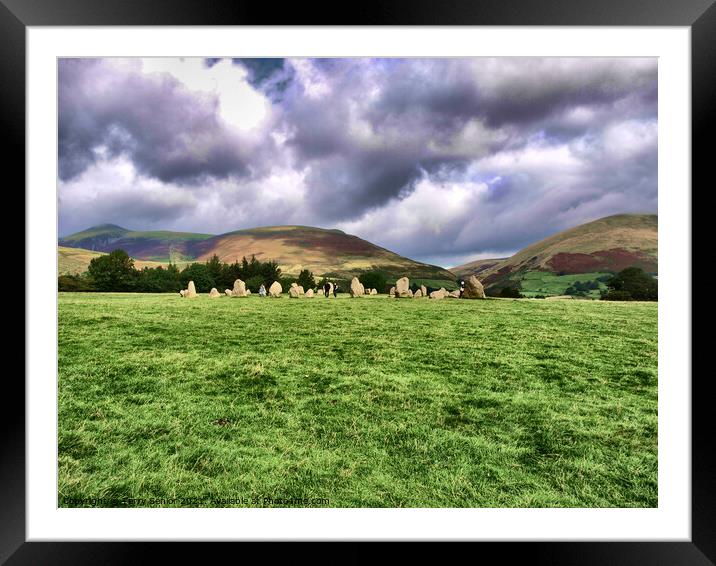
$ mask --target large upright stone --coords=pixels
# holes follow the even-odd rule
[[[402,277],[396,281],[395,292],[396,297],[403,298],[411,297],[413,293],[410,293],[410,285],[408,277]]]
[[[427,288],[423,285],[420,286],[421,295],[424,297],[428,297],[428,295]]]
[[[225,294],[226,296],[231,297],[233,294],[231,289],[225,289]]]
[[[187,289],[185,292],[185,297],[189,298],[193,298],[197,297],[197,295],[195,285],[193,281],[189,281]]]
[[[298,292],[300,296],[304,295],[305,293],[303,286],[299,286],[301,285],[297,286]]]
[[[319,296],[324,296],[324,291],[322,287],[319,287],[316,292],[316,295]]]
[[[299,298],[300,295],[298,286],[294,284],[288,289],[289,298]]]
[[[243,297],[247,296],[245,283],[240,279],[236,279],[233,288],[232,292],[232,296],[237,297]]]
[[[313,289],[308,289],[305,293],[305,298],[312,298],[314,297],[314,293]]]
[[[373,295],[377,295],[378,293],[377,289],[373,288],[372,290],[371,288],[370,294]]]
[[[419,289],[413,294],[413,298],[420,298],[423,296],[422,291],[423,290]]]
[[[431,292],[429,295],[429,298],[434,299],[443,299],[448,295],[447,291],[443,288],[440,288],[439,290]]]
[[[209,294],[209,298],[218,298],[221,296],[216,288],[212,288]]]
[[[471,299],[479,299],[486,298],[483,286],[476,276],[472,275],[465,281],[465,286],[463,291],[462,298]]]
[[[269,288],[269,289],[268,293],[269,297],[274,297],[276,298],[281,296],[282,292],[282,287],[279,282],[275,281],[274,281]]]
[[[364,286],[360,282],[357,277],[353,277],[350,284],[350,293],[351,297],[358,297],[364,295],[365,291]]]

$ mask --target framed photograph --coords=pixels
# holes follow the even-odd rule
[[[12,137],[8,162],[26,189],[26,382],[9,385],[10,398],[25,398],[24,412],[9,419],[3,446],[2,559],[11,564],[126,560],[158,550],[151,541],[477,541],[538,563],[709,564],[716,560],[712,452],[705,385],[691,371],[691,186],[705,168],[714,75],[716,10],[711,2],[660,3],[514,2],[459,2],[437,9],[424,2],[364,8],[349,22],[314,8],[276,15],[237,3],[152,5],[5,1],[0,10],[6,134]],[[161,545],[163,559],[177,551]]]

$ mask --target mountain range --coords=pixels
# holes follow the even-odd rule
[[[189,261],[206,261],[215,254],[224,262],[231,263],[253,255],[258,259],[276,261],[284,274],[297,275],[303,269],[309,269],[317,275],[349,279],[364,271],[381,270],[389,277],[409,277],[419,279],[454,281],[455,276],[446,269],[407,258],[355,236],[336,229],[326,229],[303,226],[274,226],[240,230],[219,235],[158,231],[133,231],[114,225],[106,224],[94,227],[60,239],[59,246],[66,248],[81,248],[90,252],[108,252],[121,247],[136,260],[183,263]]]
[[[658,274],[658,216],[647,214],[622,214],[602,218],[555,234],[524,248],[509,258],[498,260],[481,260],[450,268],[450,271],[462,278],[474,274],[488,287],[509,285],[518,282],[523,274],[537,271],[562,275],[594,273],[614,273],[631,266],[639,267],[652,274]]]
[[[602,218],[552,235],[521,250],[507,258],[481,259],[447,269],[413,260],[337,229],[326,229],[303,226],[274,226],[240,230],[218,235],[185,232],[129,230],[113,224],[95,226],[59,239],[59,273],[78,273],[85,270],[91,258],[121,247],[136,260],[137,267],[162,265],[171,261],[180,265],[192,261],[206,261],[215,254],[224,262],[231,263],[253,255],[260,260],[275,260],[286,275],[296,275],[303,269],[310,269],[315,275],[342,278],[350,278],[363,272],[377,270],[384,272],[389,279],[407,276],[413,279],[450,282],[474,274],[489,288],[519,284],[527,273],[539,272],[561,276],[578,274],[613,273],[630,266],[637,266],[652,274],[658,273],[658,216],[645,214],[622,214]]]

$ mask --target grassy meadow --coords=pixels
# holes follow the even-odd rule
[[[559,275],[551,272],[533,271],[528,271],[519,277],[520,291],[525,297],[533,297],[537,295],[551,296],[555,296],[563,295],[568,287],[578,282],[587,283],[592,281],[596,281],[599,277],[609,277],[614,274],[597,272],[593,273]],[[600,299],[600,291],[606,291],[608,286],[603,282],[598,282],[599,288],[589,292],[587,296],[592,299]]]
[[[181,298],[177,295],[59,293],[58,493],[60,507],[98,505],[92,498],[104,499],[102,506],[294,506],[297,497],[306,505],[329,507],[657,507],[657,304],[589,301],[389,299],[385,296],[329,299]]]

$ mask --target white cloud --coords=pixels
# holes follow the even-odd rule
[[[251,130],[262,125],[270,112],[270,102],[264,95],[253,88],[247,80],[248,72],[243,66],[232,64],[231,59],[222,59],[209,68],[201,58],[144,58],[142,62],[143,73],[168,73],[186,86],[191,91],[216,94],[220,102],[219,114],[227,123],[241,130]]]

